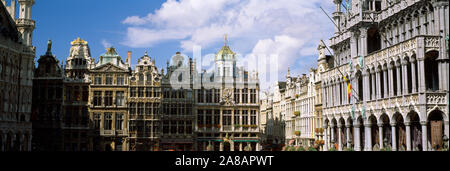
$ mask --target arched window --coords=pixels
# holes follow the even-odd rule
[[[439,90],[439,67],[437,59],[439,55],[440,54],[436,51],[432,51],[425,54],[425,77],[426,81],[425,82],[427,91],[428,90],[434,91]]]
[[[363,100],[364,99],[364,95],[363,91],[364,87],[363,82],[363,77],[361,71],[358,71],[356,75],[356,77],[358,80],[358,98],[359,96],[358,102]]]

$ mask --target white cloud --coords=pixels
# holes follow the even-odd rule
[[[108,48],[109,48],[113,45],[111,43],[104,39],[103,39],[101,43],[102,43],[102,44],[105,49]]]
[[[295,69],[298,60],[308,59],[312,61],[304,61],[300,63],[314,63],[315,59],[304,57],[315,55],[318,42],[331,36],[333,31],[333,25],[319,7],[320,5],[332,13],[333,3],[329,0],[229,0],[169,0],[162,4],[160,9],[153,11],[144,17],[130,16],[122,22],[129,25],[124,44],[133,47],[149,47],[165,41],[179,41],[184,52],[192,52],[194,46],[198,45],[205,49],[212,48],[218,48],[218,43],[222,43],[224,34],[228,34],[230,47],[238,53],[254,53],[253,58],[269,58],[278,56],[278,74],[284,76],[289,65],[293,71],[300,71],[307,72],[310,68]],[[242,59],[247,60],[253,57],[249,55]],[[260,75],[269,74],[259,70]]]

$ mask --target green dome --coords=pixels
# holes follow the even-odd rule
[[[236,54],[225,44],[222,48],[216,55],[216,60],[235,60],[235,56]]]

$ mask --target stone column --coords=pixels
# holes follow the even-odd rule
[[[366,125],[365,123],[365,130],[366,140],[365,151],[372,151],[372,141],[371,128],[372,124],[371,123],[367,123]]]
[[[406,60],[402,59],[401,61],[402,67],[401,65],[402,71],[402,81],[403,95],[407,95],[408,93],[408,80],[407,73],[408,75],[407,70],[407,64],[408,62]]]
[[[373,70],[371,70],[371,81],[372,89],[371,100],[375,100],[376,98],[376,93],[377,95],[376,90],[376,82],[375,82],[376,80],[375,75],[375,71]]]
[[[411,132],[410,127],[411,123],[409,122],[405,122],[404,125],[405,123],[406,133],[406,141],[407,151],[411,151]]]
[[[328,127],[327,123],[324,123],[324,139],[325,137],[324,142],[324,151],[328,151],[328,138],[329,140],[328,135]]]
[[[384,144],[383,141],[384,143],[383,139],[384,141],[383,128],[383,123],[379,123],[378,125],[379,131],[379,143],[380,149],[383,148],[384,148]]]
[[[417,92],[416,81],[416,59],[414,58],[410,58],[411,71],[412,85],[412,93],[416,93]]]
[[[382,91],[384,91],[383,94],[383,98],[387,98],[388,96],[388,75],[387,68],[383,66],[382,72],[383,74],[383,86],[384,90]]]
[[[392,151],[397,151],[397,147],[396,132],[396,123],[391,123],[392,131],[392,136],[391,134],[392,138]]]
[[[402,79],[401,74],[402,76],[401,71],[401,64],[396,63],[397,77],[397,94],[395,95],[400,96],[402,95]]]
[[[427,121],[421,121],[420,123],[422,127],[422,145],[423,151],[427,151],[429,150],[428,145],[428,138],[427,134],[428,136],[427,125]]]
[[[341,128],[342,130],[342,126],[339,122],[339,124],[337,124],[338,130],[338,150],[341,151],[342,151],[343,148],[342,135],[343,137],[342,133]]]
[[[361,28],[360,29],[360,40],[361,44],[360,49],[359,47],[361,53],[360,54],[360,55],[367,56],[367,32],[368,28],[364,27],[363,27]]]
[[[350,141],[352,137],[351,137],[350,133],[351,129],[350,131],[351,125],[347,124],[346,127],[346,135],[347,139],[346,137],[347,143],[347,148],[351,148],[351,144],[348,142]]]
[[[369,80],[369,78],[370,72],[369,74],[366,70],[364,71],[363,72],[363,79],[364,85],[366,85],[363,89],[364,99],[361,100],[367,101],[370,100],[370,89],[368,85],[371,84]]]
[[[376,79],[376,99],[381,99],[381,78],[380,74],[382,74],[381,72],[383,71],[378,68],[376,68],[376,73],[375,71]]]
[[[355,144],[355,151],[361,151],[360,138],[360,124],[354,124],[354,140],[353,140]]]
[[[330,145],[330,149],[332,144],[334,147],[334,143],[337,143],[332,141],[336,138],[333,137],[335,136],[334,133],[334,125],[331,121],[330,128],[331,126],[330,131],[330,143],[333,143],[331,144]]]
[[[418,67],[417,65],[418,69],[418,74],[419,92],[425,92],[426,88],[425,79],[425,72],[424,63],[424,59],[422,59],[418,58]],[[417,57],[419,57],[418,55]]]
[[[393,66],[389,64],[388,65],[388,75],[389,75],[388,79],[389,93],[389,97],[393,97],[394,95],[394,91],[395,93],[394,89],[393,74]]]

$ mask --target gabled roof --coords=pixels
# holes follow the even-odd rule
[[[5,37],[10,39],[15,42],[19,42],[19,33],[16,25],[14,20],[7,11],[7,10],[3,3],[0,3],[0,34]]]
[[[124,68],[119,67],[113,64],[108,62],[109,63],[106,63],[102,65],[95,67],[90,70],[93,72],[128,72],[130,71]]]

